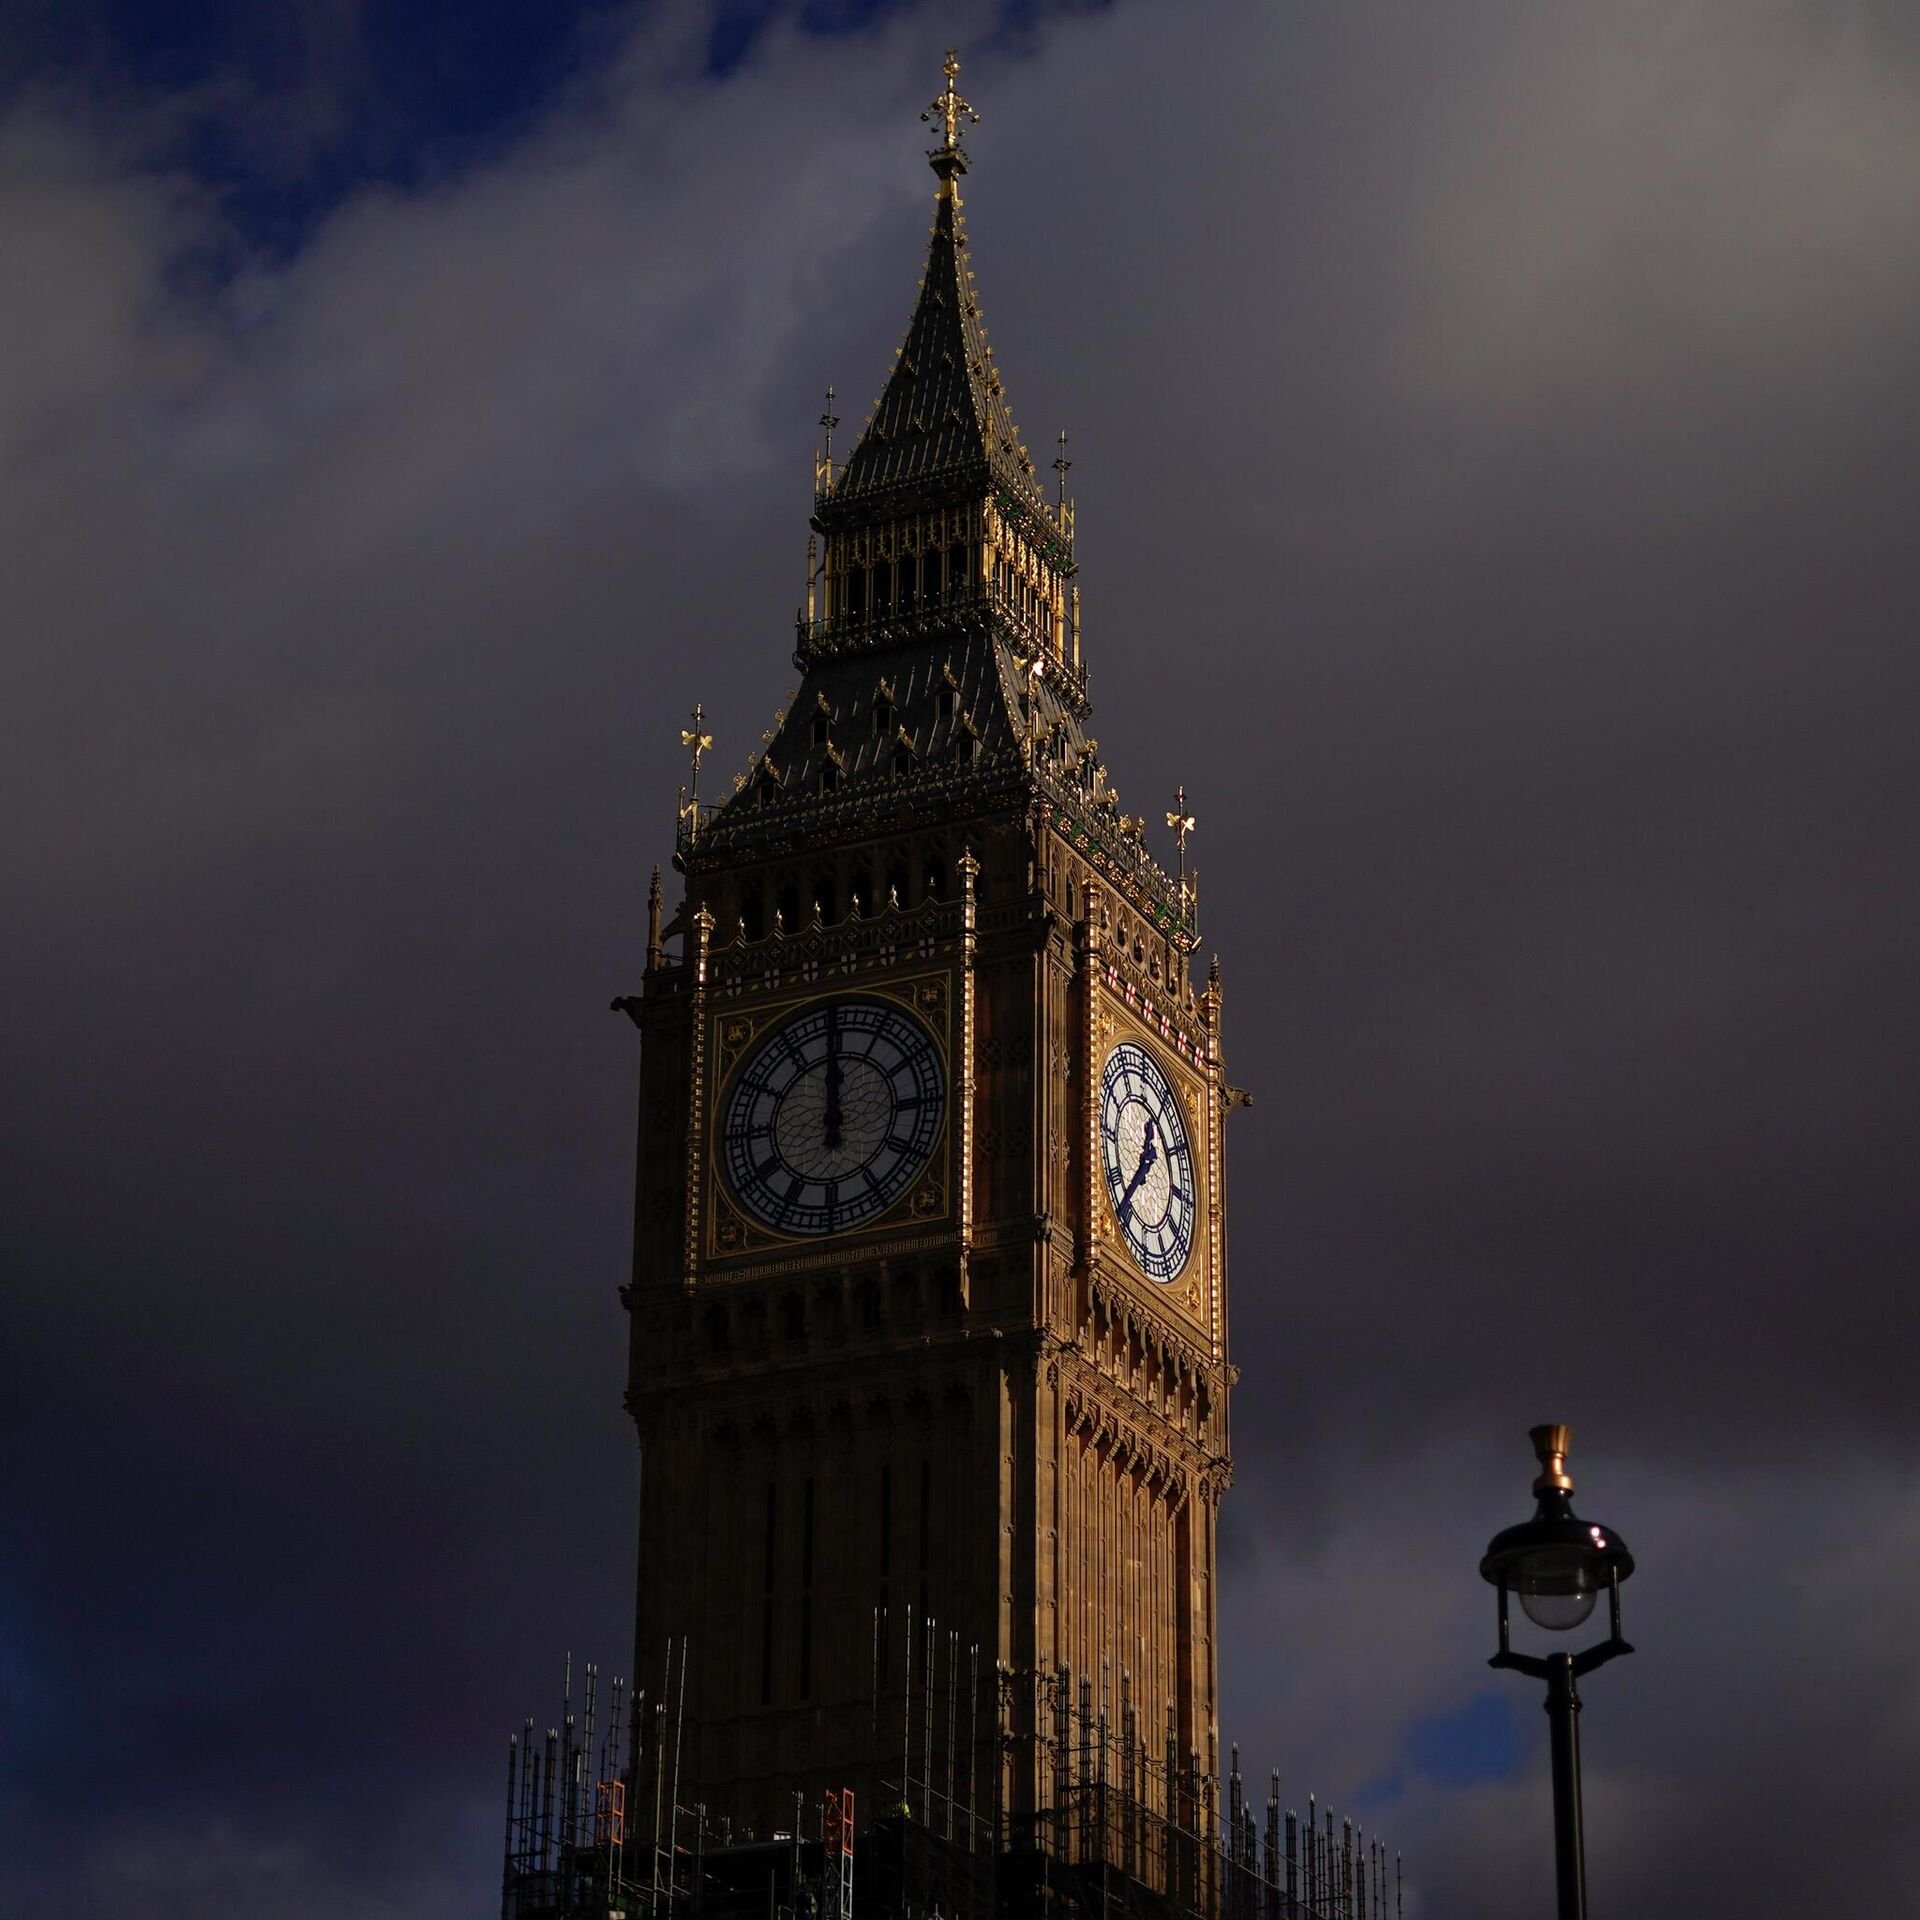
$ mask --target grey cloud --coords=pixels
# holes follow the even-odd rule
[[[1899,9],[1727,5],[1569,13],[1516,8],[1123,7],[968,61],[982,124],[967,192],[985,312],[1030,444],[1072,426],[1098,732],[1132,810],[1184,779],[1196,802],[1205,930],[1225,956],[1231,1070],[1260,1100],[1233,1122],[1237,1489],[1228,1508],[1230,1735],[1343,1800],[1389,1767],[1409,1724],[1487,1687],[1479,1546],[1521,1503],[1529,1420],[1573,1419],[1595,1505],[1636,1543],[1635,1659],[1597,1679],[1589,1722],[1596,1897],[1653,1914],[1883,1898],[1920,1771],[1898,1601],[1914,1572],[1911,1254],[1914,647],[1916,60]],[[724,87],[691,78],[689,16],[641,27],[514,149],[466,177],[352,200],[289,262],[253,261],[219,293],[177,264],[224,237],[217,201],[53,98],[15,99],[0,126],[0,245],[39,270],[0,302],[0,847],[11,923],[1,960],[11,1324],[29,1376],[12,1410],[47,1470],[10,1491],[17,1624],[54,1792],[93,1776],[137,1796],[140,1835],[178,1827],[361,1911],[404,1856],[410,1912],[466,1910],[491,1874],[489,1822],[420,1824],[379,1782],[426,1759],[436,1809],[489,1805],[496,1747],[568,1642],[618,1665],[630,1569],[631,1443],[618,1408],[631,1060],[603,1007],[638,963],[644,870],[665,851],[680,710],[707,701],[724,769],[744,765],[789,673],[817,393],[833,379],[856,426],[908,310],[928,205],[914,125],[946,19],[821,46],[780,27]],[[1377,1817],[1403,1841],[1430,1911],[1519,1912],[1545,1884],[1544,1785],[1530,1770],[1500,1787],[1415,1781]],[[65,1691],[92,1673],[120,1734],[101,1753]],[[153,1912],[199,1883],[147,1847]],[[349,1822],[367,1849],[341,1885],[322,1873]],[[1775,1542],[1796,1549],[1778,1580],[1739,1571]],[[15,1832],[56,1818],[53,1800],[14,1803]],[[1836,1842],[1781,1849],[1789,1816]]]

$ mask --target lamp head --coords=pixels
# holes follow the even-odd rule
[[[1484,1579],[1517,1594],[1527,1616],[1546,1631],[1565,1632],[1579,1626],[1590,1616],[1601,1593],[1633,1572],[1633,1558],[1613,1530],[1578,1518],[1571,1506],[1572,1481],[1566,1470],[1572,1430],[1563,1424],[1533,1427],[1530,1436],[1542,1470],[1532,1485],[1538,1501],[1533,1519],[1495,1535],[1480,1566]]]

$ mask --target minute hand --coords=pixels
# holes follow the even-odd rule
[[[840,1101],[842,1078],[839,1051],[839,1034],[837,1008],[830,1005],[827,1016],[827,1059],[825,1079],[826,1103],[824,1115],[824,1147],[829,1150],[837,1149],[842,1143],[843,1116]]]
[[[1127,1218],[1132,1199],[1157,1159],[1157,1137],[1154,1123],[1150,1118],[1146,1123],[1142,1154],[1134,1174],[1116,1206],[1116,1213],[1123,1221]]]

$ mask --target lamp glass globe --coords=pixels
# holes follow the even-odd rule
[[[1564,1578],[1553,1580],[1550,1591],[1536,1583],[1523,1580],[1519,1585],[1518,1594],[1523,1611],[1538,1626],[1548,1631],[1561,1632],[1570,1631],[1584,1623],[1593,1612],[1598,1598],[1597,1589],[1589,1584],[1580,1590],[1568,1591]]]

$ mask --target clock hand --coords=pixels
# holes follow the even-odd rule
[[[1116,1208],[1117,1215],[1124,1222],[1128,1216],[1132,1200],[1157,1158],[1157,1139],[1154,1121],[1150,1116],[1146,1123],[1142,1155],[1134,1173]]]
[[[842,1077],[839,1054],[839,1038],[837,1006],[830,1004],[826,1012],[827,1030],[826,1103],[824,1117],[824,1146],[828,1149],[838,1149],[842,1142],[843,1115],[840,1100]]]

